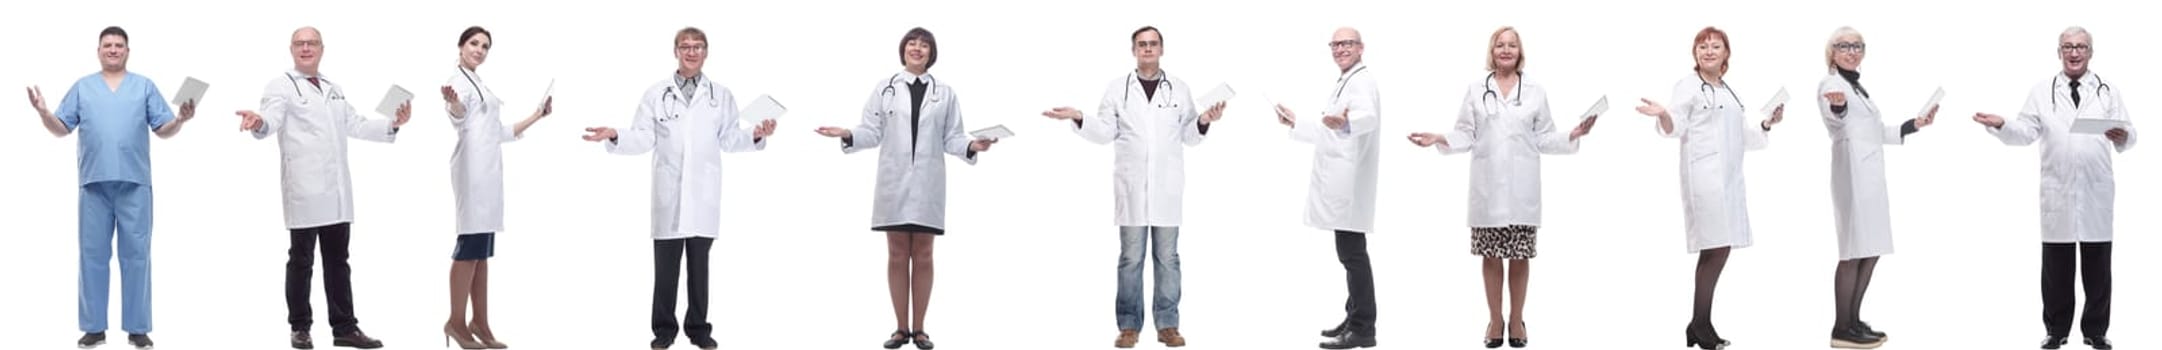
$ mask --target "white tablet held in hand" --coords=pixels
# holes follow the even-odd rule
[[[396,113],[399,108],[414,97],[412,93],[397,85],[393,85],[385,95],[383,100],[379,104],[375,110],[383,116],[396,116]]]
[[[1761,108],[1761,112],[1768,115],[1789,101],[1789,93],[1783,86],[1773,97],[1771,101],[1766,104]]]
[[[768,95],[761,95],[749,105],[741,112],[741,120],[753,122],[762,122],[768,120],[776,119],[787,112],[786,107],[782,105],[773,98]]]
[[[193,77],[187,77],[184,82],[171,102],[175,105],[180,105],[192,102],[200,108],[200,101],[206,92],[208,87],[206,83]]]
[[[975,139],[1001,139],[1013,136],[1014,134],[1012,131],[1002,125],[996,125],[991,127],[969,132]]]

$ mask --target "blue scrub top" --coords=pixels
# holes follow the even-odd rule
[[[152,131],[174,120],[174,112],[153,82],[145,77],[128,72],[117,89],[109,88],[101,74],[93,73],[78,80],[60,103],[56,116],[69,130],[78,131],[78,158],[80,185],[110,181],[130,182],[147,187],[151,185],[149,139]]]

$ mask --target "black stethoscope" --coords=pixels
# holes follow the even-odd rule
[[[896,94],[896,86],[907,84],[907,79],[901,74],[897,73],[882,90],[881,95],[885,109],[890,111],[892,101],[891,97]],[[932,76],[925,74],[922,78],[926,87],[924,102],[927,105],[939,102],[939,96],[936,92],[937,84]]]
[[[305,78],[288,73],[289,82],[294,89],[300,103],[303,107],[309,105],[309,101],[303,91],[298,85],[298,81]],[[327,93],[328,100],[344,100],[345,98],[342,93],[335,89],[330,89]],[[331,84],[328,80],[320,77],[316,77],[318,84]],[[325,90],[319,86],[314,86],[318,92],[324,92]]]
[[[2105,98],[2111,88],[2109,84],[2097,75],[2090,73],[2089,74],[2094,77],[2097,83],[2096,90],[2098,98]],[[2057,107],[2059,98],[2056,93],[2060,87],[2056,82],[2063,81],[2065,77],[2062,75],[2053,78],[2052,89],[2052,97],[2051,101],[2053,110]],[[2075,102],[2075,108],[2078,108],[2079,103]],[[2077,93],[2074,89],[2072,92]]]
[[[1157,78],[1158,84],[1158,92],[1164,92],[1168,94],[1171,89],[1168,77],[1166,74],[1160,72]],[[1128,78],[1123,86],[1130,89],[1134,89],[1139,88],[1140,80],[1136,73],[1130,73]],[[1176,99],[1168,98],[1163,102],[1159,102],[1154,106],[1158,108],[1179,108],[1180,106]],[[1120,106],[1127,106],[1133,91],[1129,89],[1122,97]]]
[[[1490,113],[1498,110],[1498,102],[1502,99],[1494,87],[1494,79],[1497,73],[1490,73],[1485,82],[1486,91],[1482,96],[1482,103],[1487,106]],[[1516,84],[1516,88],[1510,98],[1512,106],[1522,106],[1523,84],[1523,80],[1520,73]]]
[[[1707,103],[1702,105],[1700,109],[1724,109],[1726,106],[1716,101],[1716,92],[1717,88],[1708,82],[1701,82],[1700,90],[1707,99]],[[1731,88],[1731,84],[1726,86],[1731,97],[1733,97],[1737,105],[1737,109],[1743,108],[1741,100],[1736,92]]]
[[[1342,93],[1346,89],[1349,79],[1359,73],[1365,70],[1366,66],[1361,65],[1356,69],[1348,73],[1343,77],[1339,79],[1335,93],[1332,95],[1332,99],[1336,98],[1340,98]]]
[[[486,97],[479,84],[477,82],[465,69],[462,68],[458,70],[464,78],[469,81],[469,85],[475,88],[474,92],[476,96],[484,106],[486,103]]]
[[[673,84],[664,89],[662,103],[664,112],[657,115],[658,121],[666,122],[681,117],[681,111],[672,102],[682,99],[684,106],[689,106],[691,101],[696,99],[695,91],[690,97],[679,97],[677,93],[678,87]],[[701,76],[692,84],[701,86],[701,89],[711,95],[716,91],[711,80]],[[721,101],[717,98],[709,98],[708,104],[712,107],[719,107]]]

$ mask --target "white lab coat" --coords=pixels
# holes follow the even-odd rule
[[[285,225],[290,229],[310,228],[354,221],[352,182],[347,157],[347,138],[387,143],[394,142],[397,129],[392,126],[393,118],[366,119],[349,104],[340,86],[318,75],[319,87],[308,82],[306,75],[297,71],[289,71],[282,76],[271,80],[265,86],[258,113],[262,116],[263,125],[250,133],[257,139],[264,139],[276,133],[281,154],[281,185]]]
[[[1882,113],[1872,99],[1857,92],[1845,78],[1835,73],[1823,79],[1817,91],[1819,111],[1831,139],[1831,171],[1832,191],[1840,259],[1845,260],[1882,256],[1893,253],[1893,240],[1885,162],[1883,158],[1884,145],[1898,145],[1903,143],[1902,128],[1906,119],[1887,125],[1881,119]],[[1846,100],[1845,113],[1833,113],[1830,100],[1822,95],[1835,91],[1843,93]]]
[[[700,75],[694,96],[684,96],[672,77],[655,84],[644,93],[630,128],[619,130],[617,139],[604,143],[608,152],[621,155],[653,153],[652,194],[652,239],[659,240],[699,237],[717,238],[720,230],[720,204],[722,193],[722,153],[761,151],[767,146],[765,140],[754,138],[753,127],[739,125],[739,112],[731,90]]]
[[[444,85],[452,87],[462,105],[458,106],[445,105],[447,114],[450,108],[464,109],[464,118],[449,117],[458,135],[458,141],[451,157],[451,176],[457,213],[456,226],[458,234],[483,233],[499,233],[504,230],[504,177],[501,144],[519,139],[514,129],[499,119],[503,102],[498,95],[486,86],[485,81],[477,72],[460,67],[460,74],[451,77]]]
[[[873,90],[863,107],[861,124],[851,130],[852,136],[843,142],[842,152],[851,153],[879,147],[872,220],[873,227],[909,224],[944,229],[946,186],[945,155],[952,155],[973,166],[979,156],[968,150],[972,139],[966,135],[957,95],[950,87],[927,74],[919,76],[904,72],[880,82]],[[917,125],[911,126],[911,93],[907,83],[926,78],[929,82]]]
[[[1682,199],[1685,208],[1688,249],[1692,252],[1722,247],[1745,248],[1753,243],[1746,202],[1743,160],[1745,152],[1763,149],[1768,145],[1767,131],[1760,127],[1759,121],[1747,118],[1747,110],[1728,85],[1707,88],[1702,78],[1693,73],[1675,84],[1667,107],[1673,127],[1671,132],[1659,130],[1656,121],[1652,127],[1664,137],[1680,139],[1679,161]]]
[[[1292,139],[1314,145],[1314,154],[1305,224],[1313,228],[1332,231],[1338,230],[1369,233],[1375,228],[1379,157],[1380,97],[1373,71],[1361,62],[1339,77],[1326,108],[1314,114],[1299,116],[1291,133]],[[1323,115],[1345,112],[1349,123],[1344,130],[1330,129],[1323,124]]]
[[[1115,224],[1119,226],[1148,226],[1175,227],[1181,225],[1184,181],[1184,146],[1198,145],[1203,139],[1196,105],[1182,80],[1159,73],[1161,80],[1153,98],[1147,95],[1137,74],[1124,75],[1107,86],[1096,115],[1084,117],[1074,128],[1075,132],[1088,141],[1100,144],[1115,143],[1115,162],[1113,172],[1115,203]]]
[[[2138,138],[2116,88],[2101,89],[2107,84],[2091,71],[2079,79],[2082,99],[2077,106],[2071,101],[2070,79],[2061,74],[2033,87],[2023,109],[2016,118],[2008,118],[2001,128],[1988,128],[1991,133],[2008,145],[2022,146],[2041,141],[2040,180],[2042,241],[2046,243],[2104,242],[2113,241],[2115,187],[2112,152],[2125,152],[2135,144]],[[2102,134],[2076,134],[2070,130],[2076,118],[2100,118],[2126,120],[2127,143],[2117,147]]]
[[[1519,75],[1520,83],[1510,95],[1501,95],[1502,85],[1490,77],[1468,86],[1453,130],[1441,134],[1448,144],[1435,146],[1444,154],[1472,153],[1467,224],[1475,228],[1505,227],[1515,225],[1538,226],[1541,222],[1541,154],[1571,154],[1577,151],[1578,143],[1568,137],[1574,128],[1555,128],[1543,86],[1523,80]]]

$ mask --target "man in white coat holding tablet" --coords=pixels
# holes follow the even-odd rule
[[[1172,348],[1186,345],[1178,330],[1182,279],[1177,244],[1182,218],[1184,174],[1184,146],[1199,145],[1211,124],[1221,117],[1224,101],[1215,101],[1200,114],[1188,86],[1181,80],[1167,75],[1159,67],[1165,41],[1156,27],[1141,27],[1131,35],[1131,46],[1138,68],[1108,84],[1096,114],[1086,116],[1079,110],[1065,106],[1042,113],[1049,118],[1072,121],[1074,131],[1086,140],[1099,144],[1115,144],[1116,156],[1114,168],[1115,219],[1121,239],[1114,315],[1120,332],[1113,345],[1118,348],[1131,348],[1136,344],[1144,315],[1142,305],[1142,267],[1145,250],[1155,263],[1155,296],[1152,307],[1158,341]]]
[[[2115,188],[2112,153],[2124,152],[2136,143],[2136,134],[2117,90],[2087,68],[2093,52],[2091,36],[2081,27],[2070,27],[2060,34],[2058,51],[2063,67],[2061,73],[2033,87],[2022,111],[2014,119],[1978,112],[1973,119],[2006,144],[2019,147],[2041,142],[2041,195],[2043,316],[2047,333],[2042,349],[2056,349],[2068,342],[2073,319],[2075,277],[2084,283],[2086,304],[2081,321],[2083,343],[2102,350],[2113,347],[2105,337],[2109,322],[2111,279],[2110,264]]]
[[[400,127],[411,119],[410,103],[399,105],[392,119],[367,119],[351,106],[342,88],[318,72],[325,44],[318,30],[306,26],[293,32],[289,45],[295,68],[267,82],[259,110],[235,112],[242,118],[240,128],[259,140],[275,134],[282,154],[281,171],[284,218],[290,233],[285,289],[291,346],[297,349],[312,349],[312,310],[310,306],[310,285],[316,246],[320,240],[325,292],[335,346],[368,349],[383,347],[383,343],[362,333],[354,314],[352,272],[348,263],[354,194],[347,156],[347,138],[384,143],[393,143]]]
[[[1349,298],[1346,303],[1346,319],[1336,327],[1322,332],[1322,336],[1334,339],[1319,345],[1325,349],[1349,349],[1375,346],[1375,294],[1366,236],[1374,228],[1379,155],[1377,131],[1380,123],[1378,86],[1372,72],[1363,62],[1363,41],[1358,31],[1349,27],[1338,29],[1328,44],[1340,72],[1328,104],[1319,118],[1300,121],[1290,108],[1275,106],[1280,123],[1292,127],[1291,136],[1296,140],[1314,145],[1315,150],[1305,224],[1313,228],[1334,231],[1337,254],[1346,271]]]
[[[678,30],[674,42],[679,65],[671,79],[660,82],[646,91],[629,129],[619,130],[609,127],[589,127],[584,140],[603,143],[611,154],[630,155],[653,153],[652,235],[655,249],[655,278],[651,325],[655,337],[650,344],[653,349],[665,349],[674,343],[679,327],[674,315],[679,270],[688,270],[687,292],[689,301],[680,329],[699,349],[715,349],[719,346],[712,336],[713,326],[707,321],[709,254],[714,240],[719,237],[722,163],[721,153],[762,151],[776,124],[769,119],[748,130],[738,126],[739,114],[732,92],[701,74],[708,47],[705,33],[695,27]]]

